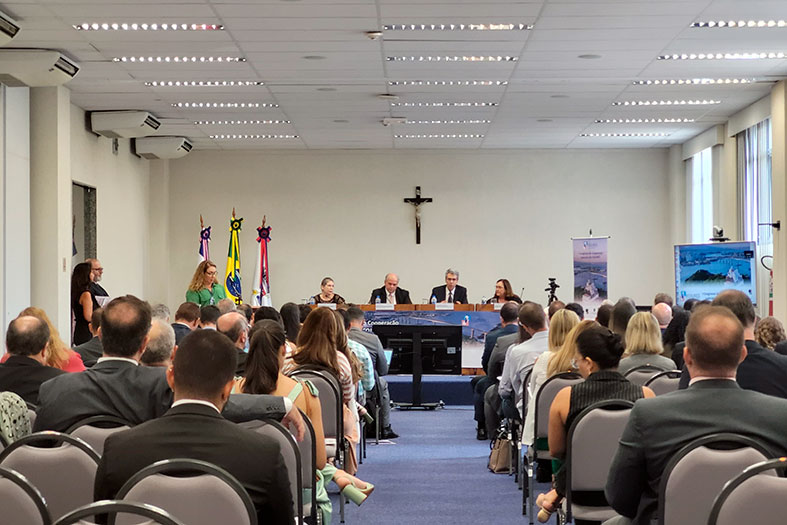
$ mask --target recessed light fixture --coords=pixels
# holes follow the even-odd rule
[[[691,123],[695,122],[695,119],[687,118],[625,118],[617,119],[614,118],[610,119],[599,119],[595,120],[595,123]]]
[[[332,121],[335,123],[349,123],[349,120],[343,119],[336,119]]]
[[[216,63],[243,62],[247,61],[244,57],[228,56],[139,56],[124,56],[120,57],[113,57],[112,61],[116,62],[165,63]]]
[[[71,25],[75,30],[82,31],[119,31],[117,30],[129,31],[220,31],[224,30],[224,26],[220,24],[177,23],[127,23],[123,22],[103,23],[97,23],[84,23]]]
[[[730,20],[728,21],[720,20],[718,21],[706,21],[694,22],[689,26],[693,28],[775,28],[773,27],[782,28],[787,27],[787,21],[783,20]]]
[[[560,99],[569,98],[569,96],[564,94],[554,94],[556,95],[551,95],[550,98],[556,99]]]
[[[578,136],[581,137],[665,137],[671,135],[668,133],[583,133]]]
[[[223,140],[254,139],[298,139],[299,135],[273,134],[221,134],[217,135],[210,135],[211,139]]]
[[[307,55],[302,57],[302,58],[308,60],[321,60],[326,59],[326,57],[321,55]]]
[[[276,108],[280,106],[278,104],[266,103],[244,102],[180,102],[176,103],[171,103],[172,107],[195,109],[229,108]]]
[[[387,56],[385,60],[390,61],[428,62],[504,62],[508,61],[511,62],[518,61],[518,57],[512,56],[494,56],[490,55],[486,56],[478,55],[480,56],[449,56],[441,55],[439,56]]]
[[[783,52],[749,52],[745,53],[709,53],[671,54],[658,56],[658,60],[749,60],[772,59],[784,59],[787,55]]]
[[[328,87],[321,87],[316,89],[316,90],[322,92],[334,92],[338,90],[336,88]]]
[[[578,58],[583,59],[598,59],[602,58],[602,56],[597,54],[581,54],[583,55],[578,55]]]
[[[143,84],[150,87],[251,87],[262,86],[265,84],[261,81],[228,81],[147,81]]]
[[[498,80],[443,80],[415,80],[411,81],[389,81],[388,86],[441,86],[439,87],[452,86],[464,87],[473,86],[482,86],[486,87],[493,86],[503,86],[508,85],[508,81]]]
[[[718,100],[646,100],[644,101],[633,101],[613,102],[612,106],[652,106],[675,105],[712,105],[722,103]]]
[[[721,78],[717,79],[709,78],[695,78],[693,79],[665,79],[643,80],[634,80],[631,84],[638,85],[704,85],[727,84],[746,84],[755,82],[755,79],[747,78]]]
[[[398,134],[393,136],[394,138],[411,139],[480,139],[486,136],[482,134]]]
[[[541,118],[543,119],[537,119],[537,122],[545,123],[554,121],[551,119]]]
[[[195,121],[194,125],[258,125],[281,124],[290,124],[291,120],[211,120],[209,121]]]
[[[488,124],[492,122],[491,120],[481,119],[467,119],[463,120],[408,120],[403,124],[416,124],[427,125],[432,124],[436,125],[447,124]]]
[[[513,23],[487,24],[476,24],[400,24],[384,25],[383,29],[387,31],[483,31],[508,31],[531,30],[534,26],[531,24]]]
[[[390,104],[393,107],[493,107],[498,106],[498,102],[395,102]]]

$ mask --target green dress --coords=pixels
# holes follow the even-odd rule
[[[189,289],[186,293],[186,301],[195,303],[202,307],[208,305],[215,305],[222,299],[226,298],[224,287],[219,284],[214,284],[212,289],[202,288],[198,293]]]

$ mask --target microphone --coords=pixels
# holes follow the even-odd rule
[[[524,289],[526,288],[522,287],[520,294],[520,298],[522,298],[524,295]]]

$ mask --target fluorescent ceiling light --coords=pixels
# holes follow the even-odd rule
[[[211,120],[209,121],[195,121],[194,125],[257,125],[280,124],[290,124],[291,120]]]
[[[507,31],[530,30],[534,28],[533,24],[512,23],[490,24],[482,24],[476,23],[474,24],[398,24],[384,25],[383,29],[387,31],[427,31],[431,30],[442,31]]]
[[[266,103],[244,102],[180,102],[176,103],[171,103],[172,107],[196,109],[215,108],[276,108],[280,106],[278,104]]]
[[[225,140],[252,139],[298,139],[299,135],[275,134],[220,134],[216,135],[210,135],[210,139]]]
[[[709,53],[671,54],[658,56],[658,60],[748,60],[771,59],[784,59],[787,55],[783,52],[750,52],[746,53]]]
[[[498,106],[498,103],[494,102],[395,102],[390,104],[393,107],[493,107]]]
[[[613,118],[611,119],[599,119],[595,120],[595,123],[691,123],[695,122],[695,119],[687,118],[618,118],[620,119]]]
[[[209,31],[224,31],[224,26],[220,24],[174,23],[125,23],[121,22],[105,23],[94,23],[84,23],[71,25],[75,30],[82,31],[116,31],[120,30],[129,31]]]
[[[421,80],[416,80],[412,81],[389,81],[388,86],[464,86],[482,86],[486,87],[491,86],[503,86],[508,85],[508,81],[496,80],[447,80],[429,80],[425,81]]]
[[[635,80],[631,83],[635,85],[703,85],[726,84],[746,84],[755,82],[755,79],[747,78],[721,78],[717,79],[709,78],[695,78],[693,79],[664,79],[642,80]]]
[[[781,28],[787,27],[787,21],[783,20],[727,20],[729,21],[720,20],[718,21],[706,21],[694,22],[689,26],[693,28],[772,28],[776,27]]]
[[[486,136],[482,134],[398,134],[393,136],[394,138],[411,139],[480,139]]]
[[[503,62],[507,61],[511,62],[518,61],[518,57],[510,56],[455,56],[446,56],[442,55],[440,56],[387,56],[385,60],[390,61],[428,62]]]
[[[143,84],[150,87],[254,87],[264,85],[263,81],[148,81]]]
[[[244,62],[247,60],[243,57],[225,56],[148,56],[123,56],[111,58],[115,62],[166,63],[210,63],[217,62],[221,63],[226,62]]]
[[[581,137],[664,137],[669,136],[669,133],[583,133],[578,136]]]
[[[479,119],[473,120],[408,120],[402,124],[420,124],[424,125],[435,124],[439,125],[440,124],[488,124],[492,122],[491,120]]]
[[[647,100],[643,101],[633,101],[613,102],[612,106],[651,106],[674,105],[708,105],[719,104],[722,102],[718,100]]]

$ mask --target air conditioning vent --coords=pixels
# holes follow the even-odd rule
[[[106,137],[113,138],[131,138],[146,137],[157,133],[162,123],[156,117],[145,111],[130,111],[106,111],[92,112],[90,115],[91,127],[93,132]]]

